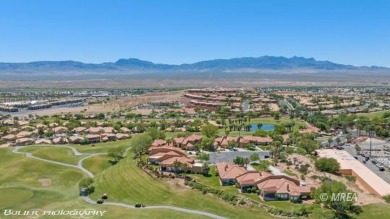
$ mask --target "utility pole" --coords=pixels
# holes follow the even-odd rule
[[[372,131],[369,131],[370,141],[370,157],[371,159],[371,155],[372,153],[371,154],[372,150]]]

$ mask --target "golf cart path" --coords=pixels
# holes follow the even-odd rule
[[[23,154],[27,157],[46,162],[63,166],[77,168],[90,177],[94,177],[94,174],[87,170],[82,166],[84,160],[95,156],[108,154],[106,153],[94,153],[88,154],[79,152],[76,148],[69,146],[63,146],[57,145],[52,147],[65,147],[71,149],[76,156],[87,155],[87,156],[78,161],[78,165],[69,164],[37,157],[32,155],[32,153],[26,152],[20,152],[18,149],[28,147],[42,147],[40,146],[31,145],[29,146],[15,146],[12,150],[13,153],[18,154]],[[134,209],[168,209],[178,211],[205,216],[216,219],[228,219],[225,217],[202,211],[183,208],[172,206],[148,206],[141,208],[135,208],[135,206],[123,203],[115,202],[104,202],[103,205],[107,205],[116,206]],[[82,196],[84,201],[90,204],[97,204],[96,202],[88,197]],[[128,148],[126,151],[130,150]]]

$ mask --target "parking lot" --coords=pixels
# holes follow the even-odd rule
[[[216,163],[223,162],[233,162],[233,161],[237,156],[241,157],[248,158],[253,154],[255,153],[259,154],[260,159],[264,159],[266,157],[264,156],[269,156],[269,152],[267,151],[225,151],[221,152],[214,152],[210,153],[210,162],[214,164]]]
[[[390,183],[390,172],[388,168],[387,167],[385,171],[380,171],[379,168],[372,163],[371,158],[370,160],[365,163],[365,164],[369,169],[380,177],[388,183]],[[363,163],[363,162],[365,159],[366,158],[359,155],[357,155],[357,153],[353,145],[349,146],[345,146],[344,144],[344,150],[345,150],[353,156],[358,158],[359,161]]]

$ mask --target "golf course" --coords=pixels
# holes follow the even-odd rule
[[[131,140],[97,144],[93,146],[31,146],[0,149],[0,169],[3,174],[0,175],[0,194],[8,199],[0,199],[0,209],[3,213],[4,209],[25,210],[33,209],[54,210],[93,209],[107,211],[104,215],[98,218],[213,218],[274,218],[263,209],[258,207],[233,206],[211,195],[204,195],[199,191],[168,183],[162,180],[153,178],[137,167],[132,152],[127,152],[126,158],[114,165],[109,162],[110,158],[107,154],[108,149],[114,147],[128,147]],[[389,205],[371,205],[363,208],[365,212],[357,217],[361,218],[374,217],[379,219],[386,218],[390,210]],[[95,192],[90,195],[91,204],[79,196],[78,182],[91,175],[94,179]],[[109,195],[109,201],[101,206],[94,203],[104,192]],[[145,204],[146,208],[132,208],[137,203]],[[19,216],[8,216],[5,218],[24,218]],[[54,216],[47,216],[47,218],[57,218]],[[319,218],[315,214],[313,218]]]

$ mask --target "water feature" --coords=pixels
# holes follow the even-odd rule
[[[271,124],[261,124],[263,125],[259,128],[265,131],[274,131],[275,127],[275,125]],[[258,125],[256,124],[252,124],[250,130],[252,132],[256,131],[257,129],[258,131]]]

